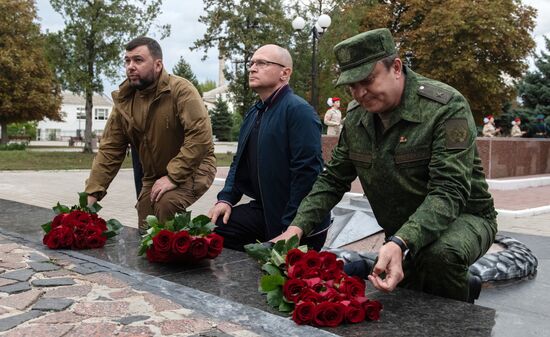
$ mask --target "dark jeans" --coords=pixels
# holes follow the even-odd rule
[[[232,208],[232,212],[227,224],[223,224],[223,217],[219,217],[216,222],[215,232],[224,237],[224,247],[240,251],[244,251],[243,246],[250,243],[263,242],[268,241],[273,238],[266,237],[266,225],[263,210],[255,201],[249,203],[236,206]],[[318,251],[323,247],[326,238],[327,230],[317,234],[302,238],[301,244],[305,244],[309,247]]]

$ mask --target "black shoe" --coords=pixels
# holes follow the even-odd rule
[[[480,277],[478,276],[473,275],[469,274],[468,279],[468,285],[469,289],[468,302],[473,304],[476,299],[478,299],[481,291],[482,282]]]
[[[357,276],[367,280],[367,276],[371,273],[373,267],[374,266],[369,263],[369,261],[365,259],[360,259],[362,260],[358,260],[350,262],[344,265],[344,271],[347,275],[352,276]]]

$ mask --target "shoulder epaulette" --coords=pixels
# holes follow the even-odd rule
[[[440,103],[442,104],[446,104],[450,101],[453,96],[453,92],[443,88],[430,84],[420,84],[417,91],[418,95],[422,96]]]
[[[347,106],[346,112],[348,112],[354,109],[359,106],[359,103],[355,100],[353,100],[349,102]]]

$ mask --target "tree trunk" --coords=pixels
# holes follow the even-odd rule
[[[86,99],[85,108],[86,117],[85,121],[84,144],[83,153],[93,153],[92,142],[92,120],[93,98],[93,90],[90,88],[86,88],[85,91],[85,101]]]
[[[9,141],[8,135],[8,131],[7,122],[1,122],[1,137],[0,144],[4,145],[8,143]]]

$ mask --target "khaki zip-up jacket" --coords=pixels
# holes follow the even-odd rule
[[[133,98],[136,90],[130,87],[127,80],[122,83],[118,90],[111,93],[115,105],[106,125],[97,155],[94,161],[85,191],[96,196],[99,200],[105,196],[108,187],[120,168],[126,154],[129,143],[133,144],[138,150],[143,170],[143,187],[152,186],[156,180],[166,175],[177,185],[181,185],[188,179],[193,179],[195,174],[206,166],[215,167],[215,161],[211,122],[204,104],[196,88],[187,80],[167,73],[164,69],[157,83],[156,93],[148,103],[149,109],[135,109],[146,113],[138,119],[146,122],[143,130],[139,130],[135,125],[132,107]]]

